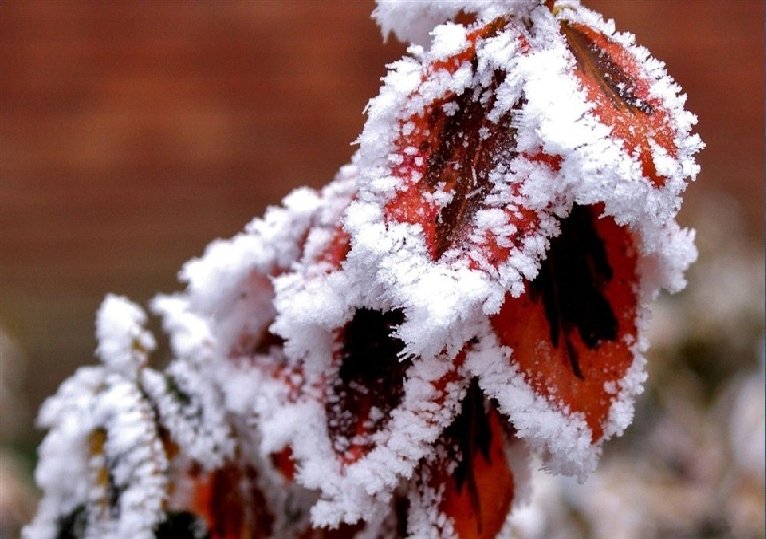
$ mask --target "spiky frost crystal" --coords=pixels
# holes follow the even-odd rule
[[[650,302],[662,288],[675,292],[684,286],[683,272],[696,256],[692,231],[681,230],[674,220],[686,182],[698,172],[692,156],[703,144],[689,132],[696,119],[683,109],[684,98],[658,61],[598,15],[573,1],[412,2],[382,0],[374,13],[384,31],[413,42],[406,57],[391,66],[379,96],[370,101],[357,155],[323,191],[297,190],[234,238],[215,242],[180,272],[187,291],[151,303],[170,336],[175,358],[163,373],[146,366],[154,342],[142,327],[145,314],[124,299],[109,297],[97,317],[101,367],[83,368],[43,408],[40,422],[51,430],[41,448],[38,482],[46,493],[26,538],[69,536],[149,537],[183,533],[190,537],[492,537],[502,534],[508,514],[523,497],[530,452],[550,471],[585,478],[595,467],[604,441],[627,428],[645,377],[643,336]]]

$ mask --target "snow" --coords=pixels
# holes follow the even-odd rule
[[[447,58],[464,50],[468,45],[466,38],[466,27],[458,24],[447,23],[439,26],[434,29],[432,33],[433,39],[430,49],[430,53],[436,58]]]

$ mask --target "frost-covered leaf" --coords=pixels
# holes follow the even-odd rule
[[[117,379],[107,381],[107,388],[97,401],[94,412],[99,419],[100,428],[93,431],[89,437],[90,468],[92,476],[91,491],[88,502],[89,529],[88,536],[108,536],[118,538],[153,537],[153,530],[162,518],[162,511],[166,496],[167,460],[159,434],[153,410],[134,383]]]
[[[552,239],[548,253],[536,278],[528,284],[526,293],[519,298],[509,297],[498,314],[492,318],[492,325],[501,343],[511,348],[508,360],[518,366],[526,381],[538,393],[544,395],[568,414],[583,413],[595,443],[601,438],[614,399],[620,397],[621,383],[633,361],[633,347],[636,342],[637,291],[636,248],[630,232],[616,225],[612,218],[600,218],[598,209],[575,206],[569,216],[562,222],[560,235]]]
[[[409,537],[425,537],[492,538],[497,537],[516,498],[526,488],[523,483],[528,475],[529,462],[524,454],[513,450],[512,446],[519,444],[505,420],[498,412],[494,403],[486,401],[475,379],[469,386],[459,414],[435,444],[435,451],[424,460],[410,488],[408,528]]]
[[[146,366],[153,343],[143,311],[123,298],[108,296],[96,321],[102,368],[79,370],[42,409],[39,423],[50,430],[41,448],[37,478],[45,494],[27,539],[65,535],[140,537],[184,534],[190,537],[493,537],[506,531],[507,516],[524,492],[528,448],[547,470],[584,477],[595,468],[604,441],[623,432],[632,419],[632,403],[645,378],[644,336],[649,304],[660,290],[683,288],[683,272],[696,256],[692,234],[674,222],[682,191],[698,170],[693,157],[703,144],[690,130],[697,119],[683,109],[684,97],[659,61],[578,1],[498,0],[431,2],[380,0],[375,15],[384,32],[415,41],[405,57],[391,66],[379,95],[370,101],[357,154],[321,192],[300,188],[232,239],[213,241],[203,256],[187,263],[179,274],[187,289],[151,303],[170,337],[173,359],[163,373]],[[70,482],[71,472],[86,479]]]
[[[38,463],[35,473],[35,480],[43,493],[34,520],[24,529],[23,536],[28,539],[55,537],[59,529],[67,528],[78,529],[83,528],[84,509],[90,484],[87,480],[73,481],[73,477],[88,478],[87,437],[97,424],[91,412],[95,404],[95,395],[106,379],[102,368],[81,368],[60,387],[56,395],[47,399],[42,408],[38,420],[39,427],[50,429],[38,450]]]
[[[41,459],[36,479],[45,492],[37,516],[24,532],[26,538],[53,537],[82,529],[83,537],[152,538],[155,526],[159,523],[166,498],[167,460],[159,434],[153,409],[133,380],[116,373],[105,373],[100,369],[82,370],[62,388],[62,392],[48,405],[43,418],[51,430],[41,448]]]
[[[158,420],[176,445],[183,448],[184,455],[198,463],[208,470],[218,468],[234,456],[235,442],[230,424],[226,415],[220,390],[203,377],[201,372],[181,361],[174,361],[163,374],[152,371],[144,371],[142,379],[142,388],[149,397],[158,414]]]
[[[668,113],[658,97],[651,93],[650,82],[642,73],[639,60],[625,48],[596,29],[580,23],[573,23],[563,20],[561,25],[569,50],[576,59],[575,74],[590,100],[594,105],[593,111],[600,121],[611,128],[611,136],[621,140],[626,150],[639,159],[642,174],[658,187],[662,186],[664,179],[654,162],[653,144],[673,158],[677,153],[674,136]]]

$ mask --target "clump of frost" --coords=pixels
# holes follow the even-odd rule
[[[80,368],[76,374],[63,383],[56,394],[46,400],[40,411],[37,422],[38,426],[49,430],[38,451],[39,459],[34,478],[44,494],[39,504],[35,519],[24,530],[25,539],[56,537],[59,532],[59,521],[87,500],[89,482],[81,479],[76,481],[71,479],[88,477],[89,458],[85,449],[88,435],[96,427],[92,413],[97,389],[104,383],[104,371],[96,368]]]
[[[530,6],[535,4],[527,0],[444,0],[436,1],[386,0],[377,0],[376,7],[373,12],[373,16],[381,30],[385,39],[392,32],[400,41],[425,46],[430,43],[430,35],[435,27],[455,18],[460,12],[471,13],[477,13],[480,19],[487,20],[510,13],[523,14],[528,11]]]
[[[155,348],[155,342],[153,336],[147,331],[143,327],[146,322],[146,315],[144,311],[126,298],[110,294],[106,297],[98,311],[96,323],[96,334],[98,342],[96,353],[107,368],[128,376],[134,376],[138,370],[146,364],[149,353]]]

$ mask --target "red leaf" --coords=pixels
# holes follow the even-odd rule
[[[214,471],[197,482],[195,490],[194,511],[205,518],[212,539],[257,539],[271,536],[274,517],[269,511],[264,495],[257,486],[257,472],[252,468],[241,469],[233,465],[228,465],[221,469]]]
[[[632,235],[609,217],[599,218],[601,208],[576,206],[561,225],[561,235],[552,239],[548,254],[535,280],[527,285],[525,294],[518,298],[508,297],[499,314],[492,318],[492,324],[501,342],[513,349],[510,360],[519,366],[527,381],[535,391],[572,412],[583,412],[596,442],[600,437],[615,395],[607,391],[605,384],[615,384],[623,377],[633,361],[631,346],[636,337],[636,253]]]
[[[561,27],[570,49],[576,60],[575,72],[590,101],[595,104],[594,113],[600,121],[611,128],[614,138],[621,140],[625,150],[640,160],[643,174],[657,187],[662,187],[666,180],[657,173],[652,156],[651,142],[656,143],[674,157],[677,152],[669,116],[658,99],[649,93],[650,83],[643,75],[636,59],[623,47],[597,31],[584,25],[563,21]]]
[[[462,405],[462,411],[436,444],[439,457],[428,463],[422,471],[430,488],[435,492],[441,492],[438,504],[439,511],[452,519],[456,534],[462,539],[488,539],[496,537],[503,525],[511,508],[515,489],[514,476],[506,455],[507,438],[505,421],[493,406],[487,406],[475,379],[471,384]]]
[[[474,216],[478,210],[487,207],[485,200],[491,189],[490,173],[515,157],[515,133],[508,112],[495,122],[488,117],[495,103],[494,91],[505,75],[498,69],[490,87],[481,89],[469,88],[459,95],[451,93],[427,105],[423,113],[413,116],[401,125],[410,124],[411,128],[399,130],[402,134],[395,144],[401,162],[392,172],[403,181],[405,186],[385,205],[386,219],[421,225],[432,260],[437,260],[451,247],[460,247],[469,252],[478,245],[470,238]],[[505,19],[499,18],[468,34],[469,46],[462,52],[428,66],[429,73],[441,70],[454,71],[466,61],[476,70],[476,43],[494,35],[506,26]],[[509,223],[525,234],[533,233],[538,218],[536,213],[522,208],[504,207]],[[499,245],[492,235],[482,240],[479,248],[490,264],[497,266],[509,256],[510,249]],[[452,199],[442,206],[432,198],[436,192],[448,194]]]

